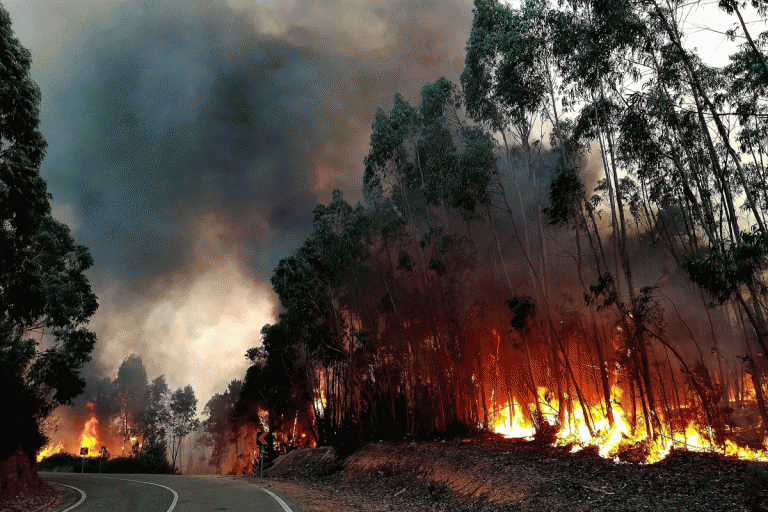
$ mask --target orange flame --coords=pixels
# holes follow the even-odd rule
[[[86,423],[81,434],[79,447],[83,447],[88,448],[88,456],[98,456],[99,448],[102,444],[99,439],[98,430],[98,419],[93,415]]]
[[[61,453],[64,447],[63,442],[60,442],[54,446],[50,444],[44,447],[38,454],[36,458],[37,462],[39,462],[48,457],[55,454]]]
[[[618,461],[618,455],[622,448],[631,447],[643,442],[648,444],[648,453],[644,462],[653,463],[662,460],[675,448],[703,452],[716,452],[742,459],[762,461],[768,461],[768,438],[765,443],[765,449],[755,449],[739,446],[733,441],[729,439],[725,441],[723,446],[717,446],[706,429],[690,421],[684,432],[670,433],[665,426],[653,442],[649,441],[646,428],[640,417],[634,432],[621,406],[622,390],[614,385],[611,390],[612,401],[613,427],[609,422],[601,402],[588,408],[592,430],[591,435],[584,417],[583,409],[574,405],[572,412],[557,432],[555,446],[571,446],[574,452],[589,446],[596,447],[600,456]],[[522,412],[522,406],[514,399],[511,408],[508,404],[494,412],[490,428],[495,432],[509,438],[530,438],[534,433],[534,427]],[[542,386],[538,391],[538,397],[544,420],[551,425],[557,425],[558,401]],[[529,411],[535,411],[535,404],[527,404]],[[510,410],[514,411],[514,415],[510,419]]]

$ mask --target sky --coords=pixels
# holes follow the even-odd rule
[[[317,203],[329,201],[333,188],[342,188],[348,200],[358,200],[370,129],[377,106],[389,109],[396,91],[417,104],[421,86],[443,75],[456,82],[463,67],[464,46],[472,24],[471,0],[311,0],[307,1],[205,0],[5,0],[17,37],[33,54],[32,76],[42,90],[41,130],[49,145],[41,171],[53,196],[53,214],[72,228],[76,241],[88,247],[96,262],[89,275],[101,306],[90,324],[98,336],[93,364],[85,374],[114,376],[121,362],[131,354],[141,355],[150,378],[164,374],[172,389],[190,383],[198,394],[200,410],[212,393],[223,392],[231,379],[242,377],[247,366],[245,351],[259,343],[261,326],[276,320],[277,300],[268,282],[273,268],[300,245],[311,228],[311,211]]]
[[[464,64],[464,49],[472,23],[472,0],[5,0],[17,36],[33,55],[32,77],[42,89],[41,130],[50,145],[41,171],[50,188],[55,216],[70,225],[77,241],[90,249],[96,263],[89,275],[101,305],[91,324],[99,338],[88,374],[114,376],[121,362],[132,353],[142,356],[150,378],[164,374],[171,388],[192,384],[202,405],[214,392],[223,392],[230,380],[242,377],[247,366],[244,351],[258,344],[261,326],[275,321],[278,305],[268,279],[280,258],[290,255],[309,233],[313,206],[329,201],[332,189],[341,188],[349,201],[359,199],[364,159],[376,107],[390,108],[395,91],[417,104],[421,87],[443,75],[456,82]],[[691,19],[689,43],[714,64],[724,64],[730,47],[721,33],[697,30],[696,25],[709,24],[723,31],[734,23],[711,3]]]

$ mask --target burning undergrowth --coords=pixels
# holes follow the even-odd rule
[[[697,230],[706,221],[700,211],[642,195],[641,186],[663,186],[629,171],[620,179],[615,168],[626,163],[573,123],[552,135],[550,152],[531,142],[530,125],[517,126],[516,146],[466,116],[472,101],[467,90],[441,79],[423,88],[421,105],[415,108],[397,94],[391,112],[377,111],[364,178],[365,202],[351,205],[338,190],[329,204],[315,207],[312,234],[292,256],[282,259],[271,280],[283,307],[278,323],[262,329],[262,347],[248,353],[253,362],[240,399],[269,412],[271,431],[285,436],[297,418],[316,444],[331,444],[348,453],[364,441],[435,438],[491,431],[596,454],[617,461],[659,462],[675,449],[710,452],[747,459],[766,460],[768,333],[765,329],[768,235],[758,227],[737,232],[729,245]],[[600,151],[600,162],[588,153],[590,147]],[[585,188],[594,181],[594,196]]]
[[[132,355],[123,362],[114,378],[89,378],[83,395],[70,405],[57,408],[47,422],[48,443],[36,455],[41,469],[65,471],[77,466],[78,471],[94,470],[117,471],[163,473],[175,472],[181,464],[182,443],[187,435],[198,427],[199,423],[195,418],[197,401],[190,385],[171,392],[162,375],[150,382],[140,356]]]

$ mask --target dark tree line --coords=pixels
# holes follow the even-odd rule
[[[0,406],[7,420],[0,445],[0,462],[22,451],[32,463],[38,449],[47,442],[41,425],[55,407],[68,402],[83,391],[84,383],[78,372],[90,356],[97,338],[87,327],[87,322],[99,306],[84,272],[94,263],[87,249],[75,243],[68,227],[53,218],[46,182],[40,175],[40,166],[45,155],[46,143],[39,130],[40,91],[29,75],[31,56],[14,35],[8,12],[0,4],[0,387],[1,391]],[[3,484],[0,498],[16,486],[8,486],[7,475],[0,475]]]
[[[82,403],[87,403],[89,414],[97,418],[99,440],[107,445],[110,457],[125,457],[138,458],[144,471],[153,472],[169,472],[176,471],[182,440],[200,425],[196,417],[197,400],[191,386],[179,387],[175,391],[169,388],[163,374],[149,382],[145,367],[140,356],[130,355],[121,364],[114,379],[105,378],[99,381],[90,382],[76,408],[64,411],[64,421],[59,427],[67,430],[71,434],[78,434],[84,420],[80,416],[85,408]],[[57,439],[52,439],[52,445],[56,444]]]
[[[566,1],[556,5],[544,0],[525,1],[517,8],[491,0],[478,0],[460,85],[442,78],[424,87],[417,107],[396,94],[391,111],[377,110],[365,165],[363,202],[352,206],[337,190],[329,204],[315,207],[312,233],[294,254],[281,260],[271,280],[283,308],[278,323],[263,327],[261,347],[248,353],[253,363],[246,376],[236,408],[252,419],[267,411],[271,430],[287,435],[297,424],[318,443],[353,444],[362,440],[459,434],[489,427],[504,406],[511,417],[520,410],[540,432],[550,422],[567,431],[576,415],[593,437],[625,415],[633,430],[663,443],[695,421],[720,446],[730,435],[763,435],[768,422],[765,400],[768,365],[766,258],[768,253],[766,155],[768,140],[766,34],[750,34],[742,9],[764,18],[768,5],[758,0],[747,5],[724,0],[718,5],[736,21],[731,36],[744,41],[724,68],[712,68],[686,47],[679,14],[688,4],[650,0]]]

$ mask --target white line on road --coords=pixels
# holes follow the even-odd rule
[[[62,511],[63,512],[67,512],[75,508],[81,504],[86,498],[87,496],[85,492],[83,490],[73,486],[64,484],[56,483],[56,485],[58,485],[70,488],[75,490],[79,492],[81,496],[79,501],[78,502]]]
[[[113,477],[109,477],[103,476],[102,478],[121,480],[126,481],[147,484],[156,486],[161,487],[172,492],[174,498],[172,503],[166,512],[172,512],[176,505],[178,500],[178,496],[177,492],[169,487],[160,484],[138,480],[129,479]],[[288,512],[292,512],[289,509]],[[66,512],[65,510],[61,512]]]
[[[262,487],[260,487],[261,490],[267,493],[274,498],[277,502],[283,509],[286,512],[292,512],[292,511],[288,505],[278,496],[274,493]]]

